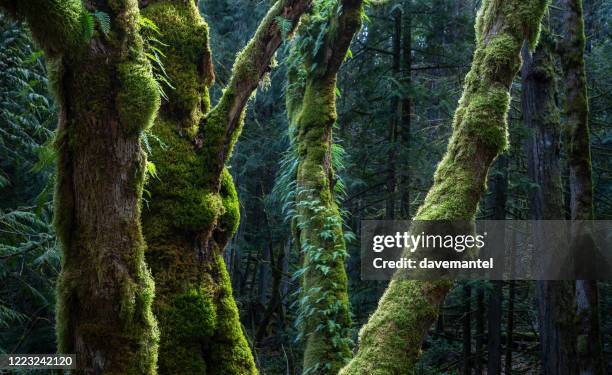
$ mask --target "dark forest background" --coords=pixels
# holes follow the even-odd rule
[[[474,42],[474,17],[480,1],[426,0],[370,2],[365,24],[351,45],[350,56],[340,71],[338,88],[338,116],[334,154],[350,255],[347,262],[354,340],[385,289],[387,283],[360,281],[359,236],[361,219],[408,219],[418,207],[432,182],[433,171],[445,150],[453,116],[472,57]],[[0,353],[50,353],[55,351],[54,314],[54,282],[59,272],[60,254],[51,223],[55,157],[52,145],[58,110],[47,90],[48,83],[42,54],[33,43],[25,26],[0,15],[0,245]],[[281,47],[276,59],[278,63],[249,105],[245,126],[230,163],[241,204],[241,226],[224,253],[241,316],[258,368],[265,374],[300,374],[302,345],[296,328],[299,258],[291,240],[291,179],[285,177],[295,161],[290,150],[285,99],[288,48]],[[458,282],[444,304],[441,315],[425,343],[419,374],[487,373],[488,366],[501,367],[504,374],[539,374],[540,358],[534,281],[491,282]],[[612,45],[611,34],[612,2],[605,0],[585,0],[586,64],[590,110],[589,115],[596,219],[612,221]],[[522,81],[519,74],[512,87],[509,150],[497,160],[489,176],[489,191],[480,206],[479,219],[531,219],[530,193],[539,186],[529,179],[527,150],[531,129],[525,125],[521,108]],[[200,7],[210,26],[216,78],[211,94],[213,104],[229,79],[233,60],[248,40],[270,5],[265,1],[243,0],[204,0]],[[601,333],[608,373],[612,367],[612,282],[599,282]],[[554,55],[559,107],[565,100],[559,59]],[[551,4],[547,16],[553,35],[561,10]],[[395,119],[398,100],[410,109],[400,127]],[[569,196],[566,157],[561,155],[565,198]]]

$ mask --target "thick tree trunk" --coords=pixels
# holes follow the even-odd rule
[[[87,11],[81,1],[36,0],[32,1],[1,1],[0,7],[27,21],[36,40],[44,50],[60,111],[56,147],[58,155],[57,183],[54,202],[56,231],[63,251],[62,267],[57,286],[57,324],[58,350],[62,353],[76,353],[78,373],[109,374],[155,374],[158,334],[151,307],[154,291],[153,283],[144,261],[145,246],[140,229],[140,202],[143,186],[146,157],[139,144],[142,131],[151,125],[159,106],[159,96],[150,66],[143,52],[142,40],[138,31],[138,7],[133,1],[95,2]],[[111,18],[111,29],[107,37],[93,29],[84,34],[82,21],[94,10],[103,11]]]
[[[540,187],[532,191],[531,198],[534,220],[558,220],[564,218],[563,195],[560,167],[560,118],[556,103],[555,69],[549,46],[549,37],[546,33],[533,55],[525,47],[522,53],[524,64],[522,70],[522,111],[526,127],[533,130],[529,143],[529,173],[532,181]],[[536,282],[536,289],[543,374],[549,375],[577,374],[577,368],[575,319],[574,308],[575,304],[573,282],[540,280]],[[540,264],[555,254],[544,254],[537,249],[547,248],[542,238],[536,235],[536,250],[540,257],[536,262]]]
[[[575,220],[593,220],[593,192],[588,117],[588,103],[586,77],[584,58],[585,42],[582,0],[560,0],[560,6],[564,9],[563,26],[563,36],[559,51],[563,68],[567,94],[565,106],[566,122],[565,128],[570,177],[570,195],[571,218]],[[578,328],[578,350],[580,375],[600,375],[605,373],[601,339],[597,282],[590,280],[580,280],[575,283],[577,300]],[[585,225],[578,229],[582,233],[575,233],[575,238],[584,238],[590,236],[589,228]]]
[[[520,65],[520,49],[523,41],[527,36],[535,46],[537,40],[539,25],[546,4],[544,0],[518,1],[487,0],[483,2],[478,17],[476,28],[476,49],[471,70],[466,78],[464,92],[456,112],[454,122],[454,131],[445,156],[438,166],[432,187],[416,215],[416,220],[433,220],[474,219],[478,203],[484,191],[486,178],[490,165],[507,144],[507,117],[510,85]],[[359,351],[352,361],[342,370],[340,374],[413,374],[420,352],[420,346],[431,325],[437,317],[439,307],[453,283],[448,281],[426,281],[392,280],[377,309],[368,322],[361,330]]]
[[[160,374],[197,373],[232,375],[256,374],[256,370],[252,354],[242,329],[222,253],[228,241],[237,229],[240,214],[236,191],[231,175],[225,166],[242,126],[245,106],[259,81],[270,68],[272,57],[283,40],[278,18],[282,17],[295,27],[300,16],[309,7],[309,1],[279,1],[274,4],[260,25],[255,35],[239,55],[233,69],[233,74],[218,104],[210,111],[208,88],[214,79],[208,37],[208,27],[201,17],[194,1],[157,0],[142,5],[143,14],[154,21],[163,34],[158,37],[163,43],[165,69],[175,89],[167,89],[168,101],[164,103],[153,132],[162,142],[153,142],[152,159],[156,166],[157,176],[150,179],[148,189],[151,194],[143,222],[148,246],[147,258],[158,286],[154,309],[160,324],[161,337],[159,355],[159,370]]]
[[[332,130],[336,120],[336,76],[354,35],[361,26],[361,1],[351,1],[340,2],[340,10],[333,9],[329,14],[333,17],[329,22],[334,26],[334,33],[328,33],[319,55],[312,57],[294,47],[292,51],[293,64],[288,73],[287,110],[289,116],[291,139],[297,151],[296,193],[295,204],[297,213],[294,237],[302,255],[302,267],[300,309],[300,329],[305,339],[303,369],[304,373],[325,374],[336,374],[351,356],[350,324],[348,282],[345,268],[346,248],[343,230],[343,221],[335,199],[334,188],[336,181],[333,168],[332,151]],[[310,18],[303,22],[298,31],[298,40],[312,33],[318,34],[323,24],[318,20]]]

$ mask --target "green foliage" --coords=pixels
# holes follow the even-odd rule
[[[8,20],[0,13],[0,197],[0,286],[0,353],[31,352],[55,352],[55,337],[52,324],[55,302],[54,285],[59,269],[60,257],[52,223],[52,210],[49,191],[53,181],[51,165],[55,158],[50,145],[56,120],[55,107],[48,95],[44,64],[38,51],[22,26]]]

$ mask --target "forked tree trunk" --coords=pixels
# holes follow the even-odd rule
[[[476,31],[476,49],[471,69],[466,78],[463,96],[455,113],[453,133],[445,156],[438,166],[432,187],[416,215],[416,220],[469,220],[474,218],[478,203],[484,192],[487,173],[494,159],[507,145],[507,115],[510,97],[509,90],[512,81],[520,66],[520,51],[524,38],[529,39],[533,47],[537,42],[539,26],[547,2],[543,0],[484,0],[477,18]],[[436,319],[440,305],[452,285],[451,281],[423,281],[393,280],[380,301],[377,309],[360,332],[360,346],[357,355],[340,373],[345,375],[354,374],[413,374],[420,354],[420,347],[429,328]]]
[[[319,30],[327,24],[313,17],[305,19],[298,30],[298,43],[292,47],[291,64],[288,75],[287,110],[289,118],[291,139],[297,151],[296,198],[295,241],[299,244],[304,272],[301,278],[300,315],[300,328],[305,340],[303,372],[313,374],[337,374],[350,357],[351,351],[348,282],[345,268],[346,248],[343,230],[343,222],[334,193],[336,181],[333,168],[332,151],[332,131],[336,121],[336,75],[347,53],[351,40],[361,25],[362,0],[342,0],[329,11],[330,30]],[[300,41],[322,32],[327,33],[317,55],[312,56],[313,48],[300,49]]]
[[[309,6],[309,1],[281,0],[273,5],[254,36],[237,58],[230,81],[217,105],[210,111],[208,89],[214,78],[206,22],[201,18],[195,1],[157,0],[141,6],[143,14],[155,22],[162,34],[156,37],[163,42],[164,66],[174,89],[166,89],[168,101],[164,102],[153,132],[162,142],[151,141],[153,148],[152,158],[158,174],[150,179],[147,186],[150,196],[143,220],[144,233],[148,244],[147,258],[158,286],[154,307],[160,326],[159,373],[164,374],[186,373],[195,374],[243,375],[257,373],[251,352],[240,323],[238,310],[232,294],[231,284],[222,255],[225,246],[237,228],[239,220],[239,204],[232,177],[225,166],[242,126],[245,106],[260,80],[269,69],[274,53],[281,43],[283,31],[278,23],[282,17],[294,28],[300,16]]]
[[[62,353],[77,353],[78,373],[113,374],[155,374],[158,337],[156,325],[151,310],[154,291],[153,283],[144,261],[144,244],[140,227],[140,206],[146,159],[140,145],[141,132],[151,125],[159,106],[159,96],[149,63],[145,57],[138,24],[138,7],[134,1],[97,1],[86,10],[81,0],[60,1],[56,0],[14,1],[2,0],[0,7],[12,14],[27,21],[34,37],[45,52],[52,84],[60,109],[56,144],[58,163],[55,199],[55,226],[63,254],[62,267],[57,286],[57,324],[58,350]],[[110,19],[111,31],[105,36],[85,23],[94,10],[106,12]]]
[[[550,50],[550,35],[543,33],[542,40],[532,55],[525,47],[523,51],[522,86],[522,109],[525,126],[533,131],[529,143],[529,173],[531,178],[539,187],[531,192],[532,211],[534,220],[561,220],[564,216],[563,193],[560,166],[560,137],[561,129],[559,112],[556,105],[557,96],[555,84],[555,69]],[[542,368],[544,375],[572,375],[577,373],[576,338],[574,307],[575,303],[573,282],[540,280],[536,282],[536,293],[538,304],[538,313]],[[545,260],[554,255],[542,253],[542,249],[548,248],[542,237],[535,234],[536,253],[541,257],[535,262],[545,265]]]

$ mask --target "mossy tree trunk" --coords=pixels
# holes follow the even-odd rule
[[[165,45],[163,63],[174,89],[167,89],[168,101],[163,104],[153,132],[161,142],[152,141],[152,157],[157,173],[147,184],[150,196],[143,218],[144,233],[148,244],[147,258],[158,286],[154,308],[160,326],[159,373],[164,374],[186,373],[195,374],[256,374],[256,370],[252,354],[242,328],[222,253],[239,223],[239,204],[232,177],[225,166],[241,129],[246,105],[262,77],[270,70],[274,54],[282,42],[281,17],[293,29],[302,13],[310,6],[307,0],[282,0],[275,3],[261,23],[255,35],[236,59],[230,81],[216,106],[211,110],[208,89],[214,79],[207,23],[201,18],[195,1],[157,0],[141,6],[143,14],[155,22],[162,34],[158,37]]]
[[[140,224],[140,203],[143,186],[146,157],[140,146],[141,132],[151,125],[159,106],[159,95],[151,68],[143,52],[143,42],[139,32],[139,9],[134,1],[100,1],[92,2],[48,0],[20,1],[2,0],[0,7],[28,23],[34,37],[44,50],[54,91],[60,108],[56,147],[58,155],[57,181],[55,199],[55,225],[62,248],[63,258],[57,289],[57,324],[58,350],[63,353],[76,353],[79,372],[102,374],[155,374],[158,332],[151,310],[154,291],[153,283],[144,261],[144,245]],[[102,12],[110,18],[110,28],[107,34],[93,16],[93,12]]]
[[[529,176],[539,187],[531,192],[532,211],[534,220],[560,220],[564,218],[564,206],[560,162],[560,138],[561,128],[559,111],[556,104],[557,98],[554,61],[550,49],[551,40],[549,33],[543,32],[541,40],[533,55],[524,47],[523,52],[522,85],[522,112],[526,127],[533,131],[529,142]],[[536,282],[536,289],[543,374],[550,375],[577,374],[574,283],[569,281],[552,281],[542,280]],[[545,260],[554,255],[538,252],[539,256],[538,264],[546,264]],[[538,249],[546,248],[545,240],[536,235],[535,241]]]
[[[563,37],[559,45],[559,49],[566,88],[566,101],[565,106],[566,122],[564,131],[569,165],[571,219],[576,220],[590,220],[594,219],[593,208],[593,192],[591,159],[588,118],[589,113],[584,55],[585,45],[584,25],[582,0],[560,0],[559,4],[564,11],[563,24]],[[581,374],[605,374],[601,339],[597,282],[592,280],[577,280],[576,285],[576,296],[578,320],[578,346],[579,370]],[[585,225],[577,229],[582,233],[575,233],[577,239],[588,241],[590,235],[589,228]],[[592,254],[582,255],[593,260]]]
[[[520,50],[524,39],[528,39],[532,47],[536,44],[540,22],[547,2],[543,0],[485,0],[482,4],[477,17],[476,30],[476,48],[471,69],[466,78],[463,95],[455,113],[453,132],[446,154],[436,170],[433,185],[416,215],[416,220],[469,220],[474,218],[478,203],[484,192],[487,173],[492,162],[507,145],[507,115],[510,97],[509,92],[511,83],[520,66]],[[377,309],[360,332],[359,352],[340,374],[413,374],[419,357],[421,344],[431,324],[436,320],[440,304],[452,285],[451,281],[423,281],[393,280],[380,301]]]
[[[300,315],[300,328],[305,340],[303,374],[336,374],[351,356],[350,319],[347,278],[345,268],[346,248],[343,229],[343,221],[334,194],[336,179],[334,173],[332,155],[333,140],[332,133],[337,118],[336,109],[336,77],[354,35],[361,26],[362,0],[344,0],[323,11],[328,17],[313,13],[301,24],[291,55],[292,63],[288,75],[287,110],[289,116],[291,139],[297,151],[295,239],[301,252],[303,274],[301,278]],[[326,32],[323,44],[317,51],[314,42],[321,32]]]

